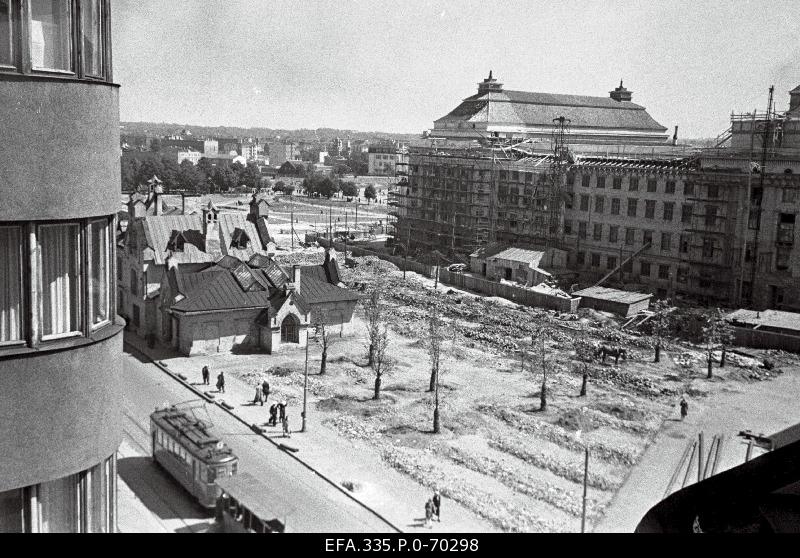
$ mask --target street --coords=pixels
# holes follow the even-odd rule
[[[126,352],[123,357],[121,375],[124,405],[124,439],[118,463],[120,486],[127,485],[154,517],[150,519],[171,532],[207,531],[213,514],[202,509],[184,489],[149,459],[149,415],[158,407],[191,401],[202,408],[194,410],[198,416],[213,423],[212,431],[229,445],[240,459],[239,469],[258,476],[293,502],[295,509],[286,519],[286,532],[393,532],[391,526],[329,484],[215,405],[202,403],[192,391],[173,380],[152,364]],[[281,510],[276,510],[276,516],[281,516]]]

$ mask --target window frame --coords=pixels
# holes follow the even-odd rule
[[[18,229],[20,241],[19,246],[19,275],[18,279],[20,302],[19,312],[20,316],[19,324],[20,330],[20,339],[14,340],[4,341],[0,339],[0,348],[24,346],[27,342],[27,337],[28,321],[27,316],[28,312],[26,288],[26,269],[28,265],[25,258],[27,252],[26,227],[22,225],[17,225],[13,224],[0,224],[0,228]]]
[[[27,53],[26,66],[29,65],[31,73],[48,75],[52,74],[70,76],[78,76],[79,59],[78,44],[78,35],[76,32],[76,18],[77,20],[76,0],[68,0],[66,3],[69,9],[68,22],[66,28],[70,35],[69,40],[65,43],[69,45],[69,55],[70,69],[64,69],[41,67],[35,67],[33,62],[32,51],[32,29],[33,25],[32,12],[32,3],[36,0],[24,0],[25,12],[25,16],[23,20],[26,24],[26,41]]]
[[[87,226],[86,274],[87,300],[87,322],[91,332],[101,329],[112,322],[112,315],[113,307],[111,299],[111,287],[113,283],[111,276],[111,268],[114,264],[111,260],[112,253],[111,244],[113,240],[111,233],[111,221],[107,218],[102,218],[98,219],[89,219]],[[95,323],[95,318],[96,310],[93,303],[94,294],[92,290],[93,268],[92,249],[91,243],[93,239],[92,229],[95,223],[103,223],[105,228],[105,277],[106,281],[105,302],[106,319],[100,322]]]
[[[44,342],[84,336],[85,322],[85,311],[83,307],[85,303],[85,286],[84,267],[81,256],[85,233],[80,223],[70,221],[68,222],[55,222],[36,225],[37,262],[38,300],[38,315],[41,331],[40,339]],[[44,311],[43,254],[41,240],[41,230],[48,227],[62,227],[77,228],[77,234],[75,240],[78,248],[77,261],[77,270],[76,275],[78,283],[77,287],[78,299],[75,303],[75,309],[78,314],[78,329],[66,332],[48,335],[44,333],[45,315]]]
[[[16,14],[18,7],[14,0],[8,0],[9,10],[9,19],[8,23],[9,39],[9,45],[10,63],[8,64],[0,61],[0,70],[8,71],[12,71],[16,70],[19,64],[19,48],[17,44],[19,32],[17,22],[18,17]]]

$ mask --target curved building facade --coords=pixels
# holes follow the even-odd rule
[[[5,132],[0,136],[0,449],[0,532],[116,532],[116,452],[122,437],[118,372],[122,349],[122,323],[115,310],[115,217],[120,201],[118,86],[111,79],[110,0],[0,0],[0,118]]]

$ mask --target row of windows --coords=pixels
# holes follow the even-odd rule
[[[225,466],[208,466],[202,461],[196,458],[171,436],[159,428],[154,431],[155,443],[163,449],[182,461],[186,464],[187,470],[193,470],[195,479],[199,482],[213,483],[217,477],[236,473],[237,467],[237,463],[232,463],[231,470],[229,474]]]
[[[0,346],[33,343],[89,334],[111,322],[111,253],[113,249],[110,221],[105,219],[23,226],[17,225],[0,225],[0,297]],[[33,332],[29,309],[32,298],[39,329]],[[31,278],[35,278],[35,283],[31,285]]]
[[[675,202],[662,202],[662,210],[659,216],[665,221],[670,222],[674,220]],[[634,198],[626,198],[626,215],[634,218],[638,216],[639,200]],[[644,200],[644,218],[656,219],[656,200]],[[693,204],[681,204],[681,223],[691,223],[693,208]],[[711,226],[716,225],[717,206],[706,206],[706,225]],[[594,213],[605,214],[606,198],[602,196],[594,196]],[[611,198],[609,209],[610,215],[621,215],[621,198]],[[579,204],[579,211],[590,212],[591,195],[581,194]],[[568,209],[572,204],[568,203]]]
[[[669,252],[673,250],[673,237],[679,240],[678,245],[680,253],[687,253],[689,250],[689,241],[690,235],[686,234],[678,235],[674,235],[668,232],[661,232],[660,237],[660,251]],[[617,244],[620,240],[621,227],[612,225],[608,227],[608,242],[612,244]],[[638,229],[632,228],[624,228],[624,244],[632,247],[635,243]],[[603,237],[604,225],[601,223],[594,223],[592,233],[592,241],[602,241]],[[578,224],[577,236],[582,240],[588,239],[588,223],[581,220]],[[650,230],[643,230],[641,245],[654,244],[654,231]],[[574,234],[571,221],[565,219],[564,224],[565,234],[569,235]]]
[[[627,191],[639,191],[640,186],[648,192],[653,193],[658,192],[658,179],[654,178],[643,180],[638,177],[629,177],[627,180]],[[594,186],[601,189],[607,187],[618,190],[623,189],[623,177],[617,176],[610,176],[608,177],[600,175],[595,177]],[[674,194],[676,191],[676,180],[668,180],[664,182],[664,194]],[[581,177],[581,186],[587,188],[592,186],[592,174],[583,174]],[[686,182],[683,187],[683,195],[694,195],[694,188],[692,183]],[[568,177],[568,185],[574,185],[575,181],[574,174]]]
[[[0,71],[56,74],[87,79],[110,80],[110,61],[108,0],[0,0]]]
[[[652,278],[654,269],[656,272],[656,277],[660,280],[669,280],[673,278],[679,283],[685,283],[688,281],[689,269],[685,267],[678,267],[674,273],[671,265],[665,264],[653,264],[643,260],[638,262],[639,272],[639,276],[643,278]],[[576,252],[576,263],[579,267],[588,265],[595,268],[602,268],[602,254],[593,252],[588,253],[588,261],[587,263],[587,252]],[[617,256],[607,255],[605,269],[609,271],[617,269],[619,260]],[[628,273],[633,273],[633,266],[632,262],[628,262],[623,267],[623,272]]]
[[[116,457],[112,456],[90,469],[80,473],[32,486],[0,493],[0,533],[22,533],[26,532],[41,533],[107,533],[116,532]]]

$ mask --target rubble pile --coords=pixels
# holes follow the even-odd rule
[[[343,436],[352,440],[361,440],[371,442],[375,441],[382,436],[382,433],[373,427],[368,423],[352,415],[343,414],[324,421],[324,424],[332,427]]]
[[[651,379],[623,370],[620,367],[614,366],[596,368],[592,375],[592,380],[596,382],[603,382],[608,383],[618,388],[622,387],[648,398],[657,397],[661,395],[676,395],[672,390],[661,386]]]

